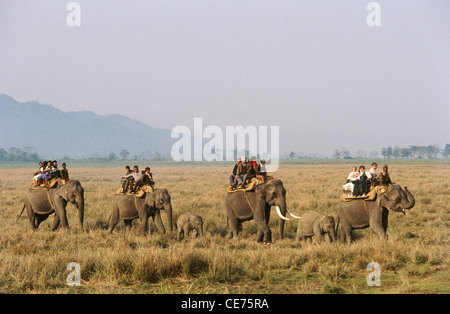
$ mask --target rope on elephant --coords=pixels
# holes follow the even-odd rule
[[[52,201],[51,198],[50,193],[48,188],[47,190],[47,197],[50,204],[52,210],[54,210],[54,206]]]
[[[254,210],[253,206],[252,206],[250,201],[247,195],[247,191],[244,191],[244,195],[253,213],[254,211]]]

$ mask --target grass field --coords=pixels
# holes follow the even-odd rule
[[[71,178],[79,180],[85,189],[85,231],[79,229],[76,208],[68,204],[69,230],[50,231],[51,218],[44,222],[36,232],[31,232],[25,212],[16,224],[12,225],[23,204],[23,195],[30,182],[34,169],[24,168],[0,167],[0,293],[269,293],[450,293],[449,223],[450,163],[416,163],[396,163],[390,167],[391,176],[396,183],[408,187],[416,199],[416,205],[404,215],[400,213],[390,213],[387,242],[382,241],[369,229],[354,231],[354,244],[348,246],[339,242],[308,245],[295,239],[296,221],[288,221],[285,226],[285,240],[278,239],[278,219],[273,212],[270,223],[275,242],[270,245],[256,244],[256,225],[252,222],[245,222],[239,240],[226,240],[227,222],[223,201],[231,168],[220,166],[151,166],[157,186],[166,188],[172,196],[174,226],[179,215],[187,211],[201,215],[205,223],[205,237],[198,239],[188,239],[176,242],[176,231],[163,235],[157,233],[154,223],[150,221],[151,233],[142,237],[135,226],[127,236],[122,221],[110,236],[100,227],[107,222],[114,193],[118,189],[123,167],[69,167]],[[292,212],[300,215],[309,210],[315,210],[336,217],[336,207],[342,187],[352,164],[302,164],[298,165],[281,165],[275,176],[282,180],[287,191],[287,205]],[[371,261],[381,265],[381,287],[369,287],[365,279],[369,273],[366,268]],[[66,284],[67,266],[71,262],[79,263],[81,270],[81,286],[71,287]],[[166,216],[163,212],[163,222],[167,228]]]

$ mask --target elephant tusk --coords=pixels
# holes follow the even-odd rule
[[[297,219],[300,219],[302,217],[299,217],[293,214],[286,208],[287,212],[288,213],[293,217]]]
[[[278,215],[279,215],[281,219],[286,220],[290,220],[290,219],[283,216],[281,212],[279,207],[277,206],[276,205],[276,210]]]

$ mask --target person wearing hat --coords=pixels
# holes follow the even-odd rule
[[[234,166],[232,173],[229,178],[230,183],[230,187],[231,186],[233,190],[234,189],[236,188],[237,170],[240,164],[241,164],[241,160],[239,158],[236,162],[236,164]]]
[[[243,156],[241,159],[241,163],[238,168],[236,173],[237,177],[236,179],[238,182],[238,187],[242,187],[245,186],[247,180],[252,178],[255,177],[255,170],[253,166],[249,163],[247,157]]]
[[[383,169],[379,176],[380,187],[381,186],[387,186],[390,184],[394,184],[394,182],[392,182],[390,176],[388,172],[388,166],[386,163],[384,166],[383,164]]]

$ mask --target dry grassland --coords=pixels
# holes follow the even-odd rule
[[[227,222],[223,201],[228,183],[230,167],[153,166],[152,171],[158,187],[165,187],[172,196],[174,232],[162,235],[157,232],[154,223],[150,220],[151,234],[142,237],[135,226],[127,236],[122,221],[110,236],[100,227],[107,222],[112,201],[123,171],[123,167],[97,168],[69,167],[71,178],[78,179],[85,189],[85,231],[80,230],[77,220],[77,211],[73,205],[68,205],[69,230],[49,231],[52,217],[40,225],[39,231],[31,232],[25,212],[14,226],[12,225],[23,204],[23,195],[32,177],[33,169],[0,169],[1,186],[0,199],[0,293],[431,293],[450,293],[449,226],[450,164],[397,164],[390,167],[392,179],[402,186],[407,186],[416,198],[416,206],[405,214],[391,212],[390,217],[387,242],[382,241],[370,229],[354,231],[354,244],[350,246],[338,242],[307,245],[296,240],[296,221],[288,221],[285,227],[285,240],[278,239],[278,219],[273,209],[270,224],[275,242],[270,245],[256,244],[256,225],[252,222],[245,222],[239,240],[226,240]],[[282,180],[287,191],[287,204],[292,213],[301,214],[311,209],[336,217],[336,205],[351,165],[334,164],[330,165],[282,165],[274,176]],[[177,243],[175,223],[179,215],[187,211],[201,215],[205,223],[205,237],[198,239],[186,239]],[[67,266],[72,261],[81,265],[81,287],[71,287],[66,284]],[[369,273],[366,268],[371,261],[381,265],[381,287],[369,287],[365,279]],[[166,216],[163,212],[163,222],[167,228]]]

